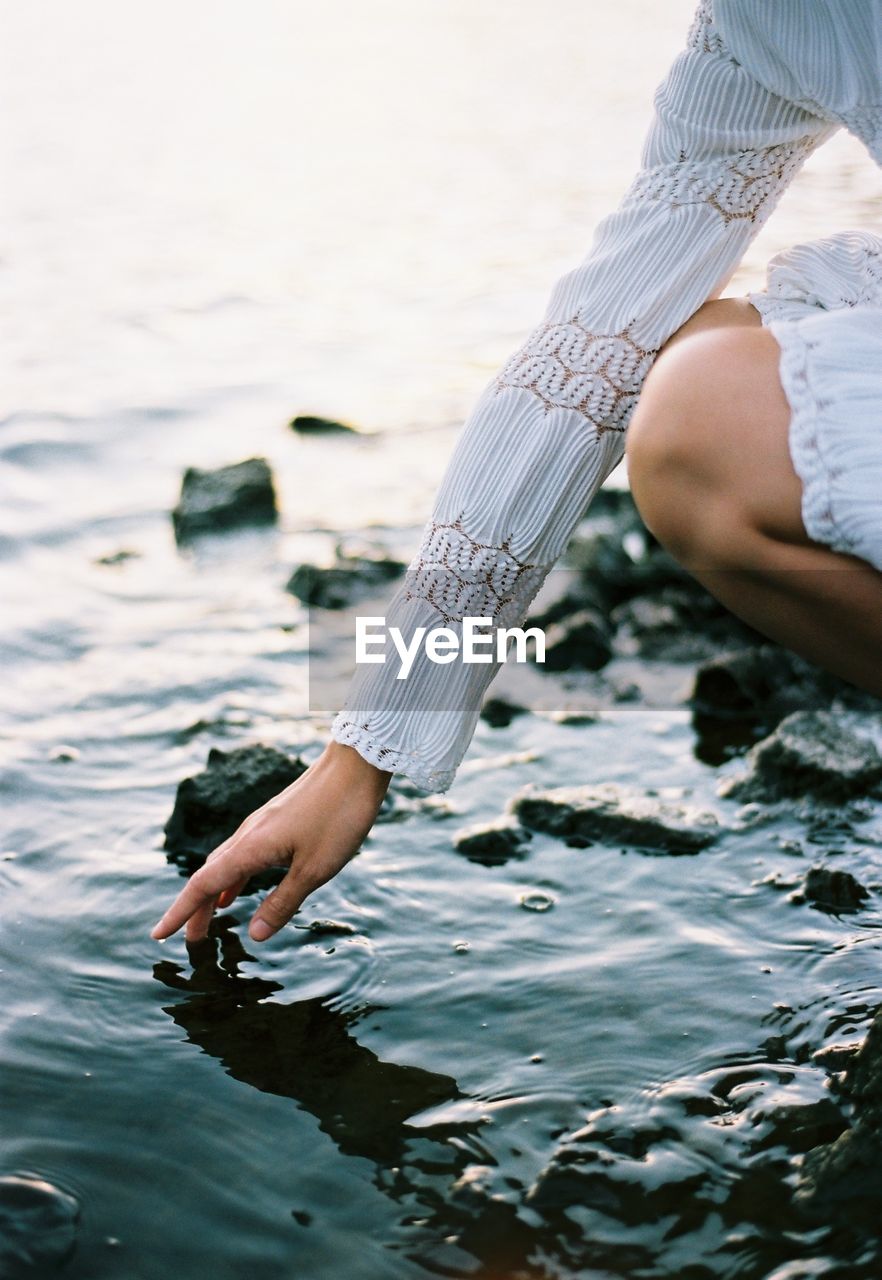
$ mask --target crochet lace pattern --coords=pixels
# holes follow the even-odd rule
[[[548,567],[522,561],[511,551],[510,538],[498,544],[480,542],[465,530],[462,515],[450,522],[430,521],[419,550],[409,568],[405,599],[426,599],[448,626],[467,617],[489,617],[503,626],[518,622],[547,572]]]
[[[711,0],[700,0],[687,35],[687,48],[699,49],[707,53],[719,53],[723,51],[723,42],[713,22]]]
[[[495,394],[506,388],[525,389],[542,402],[546,413],[554,409],[574,409],[593,424],[598,436],[609,431],[624,432],[635,407],[640,389],[657,350],[646,348],[635,341],[628,326],[616,333],[594,332],[575,315],[563,322],[545,322],[534,331],[500,371],[492,384]]]
[[[716,212],[727,227],[734,220],[761,221],[768,202],[776,199],[817,143],[814,135],[806,135],[791,142],[742,151],[720,170],[709,167],[706,161],[689,162],[686,155],[675,169],[668,165],[648,169],[639,174],[626,193],[625,202],[644,200],[664,201],[672,207],[704,203]]]
[[[355,747],[363,758],[381,770],[396,773],[404,773],[420,789],[428,791],[444,791],[450,786],[456,770],[434,768],[417,753],[400,750],[383,745],[377,740],[368,722],[360,724],[349,718],[341,711],[334,719],[332,730],[334,739],[342,744]]]

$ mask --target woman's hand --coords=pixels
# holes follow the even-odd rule
[[[269,938],[287,923],[310,893],[333,878],[357,851],[375,819],[392,775],[366,762],[353,748],[332,741],[318,758],[298,779],[244,820],[236,832],[213,851],[152,931],[152,937],[164,940],[186,924],[186,941],[194,942],[205,937],[215,908],[229,906],[254,874],[275,866],[290,867],[284,879],[263,901],[250,922],[249,937],[258,942]]]

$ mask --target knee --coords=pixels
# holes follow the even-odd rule
[[[726,473],[726,458],[733,428],[733,396],[750,363],[753,332],[741,328],[712,328],[687,335],[660,355],[646,380],[626,438],[628,474],[634,500],[648,529],[680,560],[709,555],[725,524],[727,539],[738,526],[739,510],[737,487]]]

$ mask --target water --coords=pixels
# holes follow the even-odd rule
[[[226,913],[214,939],[189,957],[180,938],[159,947],[147,933],[180,884],[161,847],[177,781],[201,767],[209,748],[260,740],[314,756],[327,721],[306,711],[304,614],[282,587],[295,563],[328,555],[336,535],[365,533],[408,555],[458,426],[474,396],[540,314],[552,281],[582,256],[594,225],[631,180],[652,90],[684,38],[690,5],[537,6],[331,3],[60,5],[6,6],[2,57],[2,336],[6,354],[0,413],[0,592],[5,616],[0,761],[3,769],[0,1173],[39,1175],[76,1197],[82,1212],[70,1279],[238,1276],[380,1277],[641,1274],[759,1277],[803,1257],[822,1275],[841,1242],[781,1237],[762,1205],[736,1224],[707,1210],[669,1240],[642,1179],[673,1187],[696,1161],[719,1204],[747,1158],[736,1108],[716,1128],[703,1103],[737,1088],[720,1077],[743,1067],[745,1088],[807,1103],[826,1091],[810,1053],[832,1040],[858,1041],[880,997],[878,894],[855,916],[833,917],[791,902],[786,888],[822,857],[878,885],[882,813],[813,831],[786,814],[733,832],[707,853],[679,860],[535,839],[527,859],[488,869],[454,853],[452,831],[496,815],[523,781],[612,780],[683,789],[732,824],[737,808],[715,797],[719,771],[700,761],[684,698],[691,669],[641,670],[655,693],[633,704],[606,698],[599,723],[585,727],[524,715],[502,730],[483,725],[454,789],[376,831],[354,863],[303,912],[352,924],[351,936],[292,931],[260,949],[247,941],[244,906]],[[876,222],[881,181],[858,145],[841,137],[813,157],[749,253],[728,292],[757,287],[770,253],[797,240]],[[169,518],[185,465],[216,465],[256,453],[271,459],[284,515],[279,527],[176,550]],[[531,1188],[561,1145],[585,1128],[601,1153],[616,1133],[656,1133],[617,1210],[572,1206],[561,1220]],[[372,434],[360,440],[296,440],[284,426],[299,411],[350,417]],[[613,682],[636,673],[624,659],[607,672]]]

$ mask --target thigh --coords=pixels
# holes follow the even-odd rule
[[[655,420],[659,425],[661,457],[668,453],[678,473],[693,484],[697,502],[703,498],[727,516],[731,525],[747,524],[772,538],[800,544],[809,543],[801,515],[802,484],[791,461],[788,438],[791,413],[779,376],[780,347],[772,334],[758,323],[759,316],[751,306],[757,324],[747,315],[742,325],[708,325],[685,332],[660,357],[648,376],[635,419],[638,432],[653,433]]]

